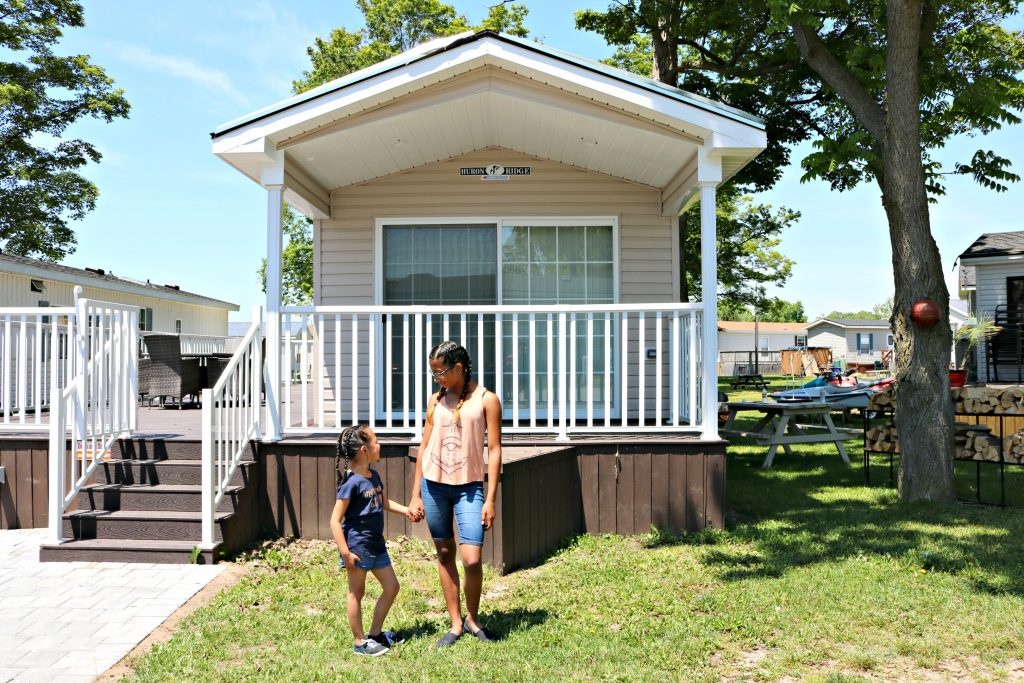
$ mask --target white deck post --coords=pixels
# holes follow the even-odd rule
[[[267,418],[265,424],[264,441],[276,441],[281,439],[280,409],[281,369],[281,319],[280,314],[282,278],[282,219],[284,186],[280,184],[265,185],[268,193],[267,227],[266,309],[267,313],[266,348],[267,355],[266,362],[267,373],[266,394]]]
[[[720,158],[709,158],[707,149],[701,148],[698,154],[698,183],[700,187],[702,302],[704,307],[703,328],[703,365],[702,438],[706,440],[718,440],[717,409],[718,396],[717,379],[717,241],[716,212],[716,188],[722,178]]]

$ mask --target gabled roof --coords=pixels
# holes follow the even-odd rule
[[[889,329],[890,325],[888,320],[869,319],[838,319],[822,318],[807,325],[808,330],[812,327],[823,324],[830,324],[845,328],[880,328]]]
[[[785,322],[781,323],[777,322],[761,322],[757,324],[760,332],[771,333],[771,332],[801,334],[806,330],[807,323]],[[718,326],[719,330],[724,331],[754,332],[756,324],[752,321],[719,321]]]
[[[1011,231],[1013,232],[984,233],[959,256],[961,261],[975,259],[1024,255],[1024,231]]]
[[[238,305],[182,290],[176,285],[159,285],[118,276],[101,269],[81,269],[59,264],[7,254],[0,253],[0,272],[12,272],[39,279],[48,279],[86,286],[101,287],[129,292],[134,294],[235,311],[240,310]]]
[[[490,30],[483,30],[476,32],[468,31],[456,35],[434,39],[376,64],[346,75],[310,90],[220,125],[210,134],[213,139],[258,120],[396,69],[410,66],[431,56],[489,37],[514,44],[644,88],[656,93],[733,118],[761,130],[765,130],[765,123],[763,119],[730,106],[636,74],[559,50],[545,44]]]
[[[285,200],[311,217],[326,218],[332,213],[330,192],[484,150],[509,151],[660,190],[662,216],[676,215],[696,195],[699,181],[725,183],[768,145],[764,122],[732,107],[609,66],[586,60],[537,43],[486,30],[431,41],[387,60],[226,123],[212,133],[213,153],[263,186],[284,186]]]

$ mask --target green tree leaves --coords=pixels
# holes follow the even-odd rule
[[[282,229],[285,239],[285,244],[282,251],[282,284],[281,301],[287,305],[309,305],[313,303],[314,286],[313,279],[313,262],[314,248],[312,234],[312,221],[291,207],[286,205],[283,212]],[[267,262],[264,258],[258,272],[262,287],[262,291],[266,292],[266,272]]]
[[[9,253],[57,261],[75,249],[75,237],[67,221],[80,219],[94,208],[99,190],[78,172],[90,162],[99,162],[101,155],[90,142],[62,138],[68,126],[85,116],[107,121],[128,116],[129,104],[104,71],[83,55],[64,57],[54,55],[51,48],[61,38],[63,26],[80,27],[84,25],[82,5],[71,0],[8,0],[0,14],[0,43],[5,61],[0,61],[0,245]]]

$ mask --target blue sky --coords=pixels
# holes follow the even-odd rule
[[[63,262],[75,267],[102,267],[117,274],[163,283],[239,304],[243,308],[231,320],[249,320],[251,306],[264,300],[255,274],[265,249],[265,192],[211,154],[209,133],[220,124],[288,96],[292,80],[309,67],[305,48],[335,27],[359,28],[361,17],[353,0],[284,2],[270,0],[156,3],[121,0],[85,1],[86,28],[68,31],[58,48],[61,53],[87,53],[113,77],[132,105],[131,119],[105,124],[90,121],[76,124],[71,133],[96,143],[105,159],[86,173],[102,192],[96,210],[75,226],[79,248]],[[802,219],[786,235],[780,249],[796,262],[791,280],[775,294],[803,302],[810,317],[835,309],[858,310],[882,301],[892,294],[892,268],[888,229],[876,186],[864,186],[848,193],[834,193],[822,182],[800,184],[800,168],[794,163],[777,186],[757,200],[801,211]],[[980,188],[966,178],[951,177],[947,195],[931,208],[932,227],[949,281],[954,283],[953,260],[981,233],[1024,228],[1018,219],[1022,186],[1000,194]],[[527,1],[529,29],[548,44],[595,60],[613,52],[598,36],[575,31],[573,12],[584,7],[607,8],[608,2]],[[1017,173],[1024,162],[1024,129],[1018,126],[981,139],[956,140],[936,156],[946,165],[968,158],[976,148],[994,149],[1014,160]],[[486,15],[486,3],[454,2],[474,23]]]

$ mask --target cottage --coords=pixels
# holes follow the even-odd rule
[[[182,290],[179,285],[157,284],[116,275],[102,269],[87,268],[83,269],[7,254],[0,254],[0,307],[64,307],[74,305],[74,287],[82,287],[81,297],[136,306],[139,311],[139,330],[182,334],[225,337],[228,331],[228,313],[239,310],[238,305]]]
[[[888,320],[846,319],[834,319],[822,318],[807,325],[807,337],[809,346],[832,348],[832,358],[837,362],[844,359],[847,367],[859,369],[873,369],[879,363],[888,364],[893,347],[894,337]]]
[[[981,234],[959,257],[961,289],[967,294],[973,315],[986,315],[1004,329],[987,344],[980,344],[977,348],[978,381],[1021,381],[1022,361],[1019,325],[1024,318],[1024,231]]]
[[[757,353],[757,369],[762,372],[780,372],[781,351],[784,349],[808,347],[806,323],[784,322],[718,321],[719,363],[719,375],[730,376],[753,371],[755,349]]]

